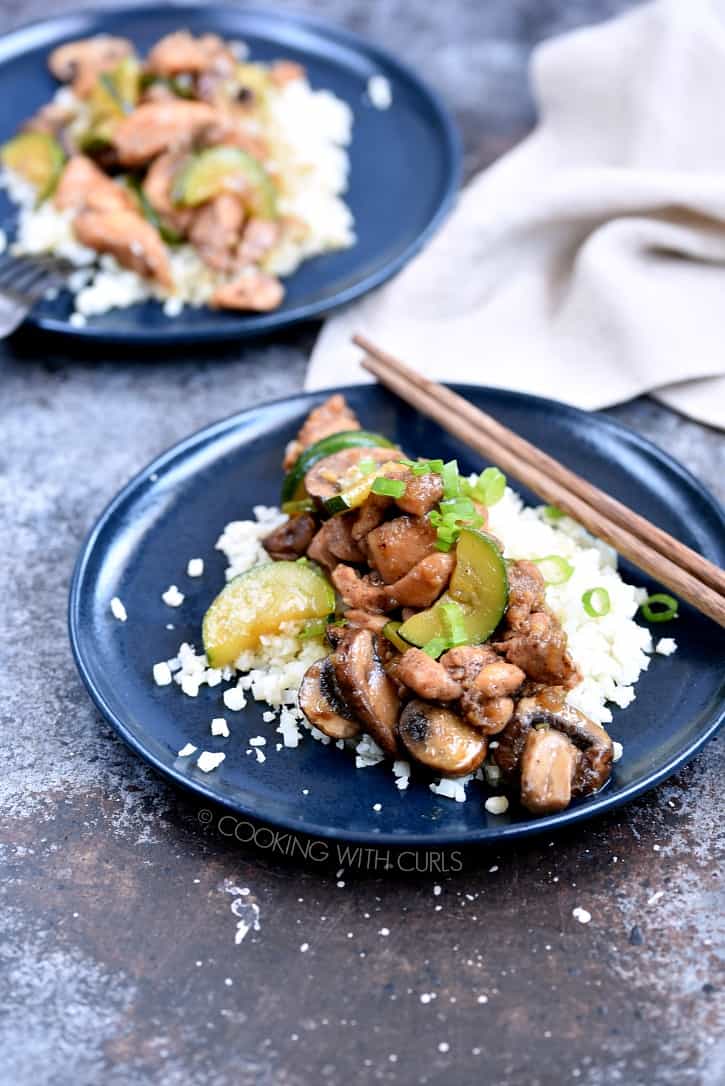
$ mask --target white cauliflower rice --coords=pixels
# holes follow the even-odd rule
[[[617,571],[616,552],[560,513],[554,521],[545,507],[526,507],[517,493],[508,486],[501,500],[489,508],[488,528],[502,542],[507,559],[540,559],[554,555],[567,561],[574,570],[563,584],[546,586],[546,599],[567,632],[569,650],[582,675],[582,682],[568,694],[568,701],[598,723],[606,725],[613,719],[610,705],[625,708],[635,699],[635,685],[656,649],[649,631],[636,623],[635,615],[648,592],[625,583]],[[297,690],[308,666],[329,652],[323,639],[298,640],[294,626],[278,635],[263,637],[259,650],[242,653],[234,668],[214,669],[189,644],[182,644],[175,659],[163,661],[186,696],[197,696],[201,685],[226,685],[218,700],[228,712],[241,712],[250,698],[269,707],[262,719],[276,728],[277,748],[297,747],[307,734],[326,745],[333,741],[309,723],[299,708]],[[227,558],[227,581],[269,558],[260,541],[287,518],[275,508],[260,506],[254,508],[254,520],[229,522],[215,545]],[[436,780],[429,787],[438,796],[464,802],[469,780],[483,780],[494,789],[502,777],[496,765],[488,763],[469,777]],[[356,768],[361,769],[380,763],[386,756],[370,736],[335,743],[354,752]],[[582,596],[594,587],[607,590],[611,609],[602,617],[592,618],[583,607]],[[391,764],[397,788],[402,792],[408,787],[411,770],[408,761],[397,760]],[[509,806],[504,797],[493,796],[485,804],[489,813],[503,814]],[[666,656],[676,650],[676,643],[670,638],[658,642],[657,651]],[[166,680],[166,672],[156,665],[157,682]]]
[[[305,260],[328,251],[349,248],[355,241],[353,217],[343,198],[348,183],[349,159],[347,148],[351,139],[353,115],[347,104],[327,90],[313,90],[306,78],[298,78],[277,89],[270,98],[269,121],[264,130],[274,151],[266,165],[280,180],[279,212],[301,223],[300,232],[276,247],[264,265],[270,275],[288,276]],[[73,210],[57,211],[51,198],[36,207],[36,191],[14,173],[0,172],[0,185],[18,206],[17,233],[10,250],[16,255],[52,254],[67,260],[78,269],[67,284],[75,297],[75,310],[70,319],[75,327],[84,325],[88,317],[151,299],[161,302],[166,316],[176,317],[186,305],[197,307],[204,305],[225,278],[208,267],[190,244],[168,248],[174,285],[171,291],[120,266],[110,254],[100,255],[76,241],[72,227]],[[65,86],[56,91],[53,102],[76,108],[81,113],[87,107]]]

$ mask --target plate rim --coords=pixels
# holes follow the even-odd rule
[[[461,136],[453,112],[441,95],[404,60],[392,51],[361,34],[322,16],[297,9],[266,8],[256,4],[227,5],[216,3],[198,5],[176,1],[160,9],[172,20],[175,13],[207,11],[230,18],[259,17],[272,22],[301,26],[381,63],[414,86],[430,107],[441,136],[440,146],[447,176],[434,211],[423,230],[398,255],[327,300],[300,304],[287,311],[253,315],[241,325],[239,315],[232,317],[228,326],[175,332],[172,318],[168,327],[156,332],[139,328],[121,332],[85,326],[75,327],[66,320],[29,314],[23,323],[24,327],[88,343],[116,344],[122,341],[138,346],[171,346],[182,343],[211,343],[242,339],[247,340],[327,315],[372,291],[392,278],[426,245],[444,222],[458,198],[463,174],[463,148]],[[22,46],[14,56],[33,46],[33,35],[43,29],[50,30],[85,18],[102,25],[109,16],[132,17],[150,13],[148,4],[136,3],[98,9],[83,7],[22,23],[0,35],[0,71],[9,58],[6,54],[16,39]]]
[[[160,775],[185,791],[263,824],[312,838],[393,848],[427,849],[492,845],[554,831],[606,814],[652,789],[688,763],[707,743],[725,720],[725,701],[707,718],[699,735],[657,769],[615,794],[605,788],[588,803],[536,820],[459,832],[445,831],[439,834],[401,834],[351,831],[344,828],[334,829],[307,819],[298,825],[287,819],[261,814],[242,803],[218,796],[213,787],[170,766],[148,751],[104,699],[83,657],[79,615],[81,585],[98,539],[119,506],[154,473],[174,459],[236,427],[252,414],[295,400],[309,402],[328,394],[357,392],[366,385],[355,384],[294,393],[258,403],[199,428],[161,452],[130,478],[100,512],[81,544],[70,583],[67,614],[68,633],[74,662],[91,701],[123,741]],[[600,412],[589,412],[553,399],[508,389],[457,382],[446,385],[464,395],[470,389],[574,416],[596,417],[598,424],[620,436],[667,467],[700,498],[715,516],[725,534],[725,507],[709,489],[675,457],[627,425]]]

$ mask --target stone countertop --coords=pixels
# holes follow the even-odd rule
[[[256,1086],[363,1081],[546,1086],[570,1082],[588,1086],[717,1086],[725,1077],[721,988],[716,956],[724,935],[721,885],[723,742],[715,739],[681,774],[623,810],[555,837],[479,854],[463,872],[429,869],[417,876],[336,873],[336,866],[291,862],[269,848],[250,849],[201,824],[198,803],[159,780],[116,737],[89,702],[72,664],[64,623],[68,582],[80,541],[116,489],[160,450],[231,410],[299,389],[315,328],[308,327],[240,350],[195,351],[170,361],[73,354],[62,342],[20,337],[0,357],[0,469],[3,620],[0,701],[3,741],[0,913],[0,1081],[17,1086],[181,1084],[187,1086]],[[456,111],[464,134],[468,172],[492,160],[525,133],[534,118],[524,79],[530,45],[548,35],[629,6],[602,0],[497,0],[424,5],[416,0],[312,0],[306,5],[398,50],[442,90]],[[721,437],[643,398],[610,412],[678,457],[722,498],[725,494],[725,444]],[[48,5],[1,2],[3,28],[47,12]],[[251,920],[259,908],[259,927],[235,944],[239,921]],[[576,905],[592,913],[586,926],[572,917]]]

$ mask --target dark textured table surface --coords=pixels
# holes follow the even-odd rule
[[[170,362],[73,356],[61,342],[18,340],[0,359],[0,490],[2,509],[0,718],[3,738],[0,925],[0,1082],[19,1086],[162,1083],[189,1086],[379,1082],[552,1086],[570,1082],[590,1086],[717,1086],[725,1080],[722,986],[723,902],[721,887],[723,742],[715,740],[677,777],[626,809],[565,835],[473,857],[463,873],[379,877],[284,861],[269,850],[252,851],[199,824],[199,805],[165,785],[122,745],[89,703],[73,667],[64,628],[68,580],[81,539],[114,490],[158,452],[196,428],[234,409],[299,388],[315,330],[309,327],[274,341],[234,351],[188,352]],[[616,0],[457,0],[436,5],[413,0],[308,0],[307,5],[398,50],[443,91],[462,124],[468,173],[502,153],[530,127],[534,115],[525,85],[530,46],[545,36],[627,7]],[[660,443],[724,497],[725,455],[723,438],[642,399],[611,413]],[[4,28],[66,5],[1,1]],[[235,944],[238,919],[251,903],[259,907],[259,929]],[[592,913],[586,926],[571,916],[576,905]]]

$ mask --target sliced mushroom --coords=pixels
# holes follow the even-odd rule
[[[291,517],[262,540],[262,544],[271,557],[277,560],[292,560],[305,554],[317,530],[317,523],[314,517],[307,513]]]
[[[73,82],[73,89],[79,97],[86,97],[93,87],[98,74],[110,70],[133,52],[133,44],[126,39],[113,37],[108,35],[99,35],[90,38],[68,42],[53,50],[48,61],[50,71],[61,82]]]
[[[367,629],[346,629],[344,636],[331,658],[338,686],[344,700],[376,741],[386,753],[394,756],[397,752],[396,728],[400,707],[400,703],[394,684],[385,672],[376,650],[374,635]]]
[[[490,698],[483,698],[477,695],[475,689],[465,691],[461,699],[461,710],[467,722],[489,736],[497,735],[505,728],[513,716],[515,704],[512,698],[507,696],[501,696]]]
[[[300,707],[309,721],[322,732],[335,740],[351,738],[360,733],[360,725],[342,697],[336,681],[334,668],[329,656],[315,663],[308,669],[302,681],[299,692]]]
[[[577,768],[578,752],[568,737],[552,727],[532,728],[526,739],[520,762],[520,797],[522,805],[534,814],[541,815],[563,810],[569,805],[572,797],[572,786]]]
[[[305,475],[305,489],[311,497],[323,501],[339,494],[344,487],[345,476],[361,461],[371,460],[378,464],[386,463],[395,457],[395,451],[389,448],[356,446],[332,454],[318,461]]]
[[[461,697],[462,688],[442,665],[418,648],[410,648],[393,662],[389,670],[394,679],[411,690],[421,698],[434,701],[454,701]]]
[[[333,569],[340,561],[358,563],[363,562],[365,557],[358,543],[352,537],[351,532],[352,524],[348,514],[344,514],[331,517],[320,527],[310,545],[308,554],[311,559]]]
[[[487,739],[449,709],[419,700],[412,700],[404,709],[400,719],[399,730],[400,738],[411,756],[431,769],[447,776],[463,776],[476,770],[484,761],[487,751]]]

